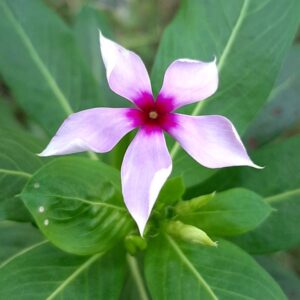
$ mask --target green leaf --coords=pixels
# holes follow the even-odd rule
[[[221,190],[239,186],[252,190],[264,196],[266,201],[275,209],[270,216],[255,230],[233,240],[251,253],[267,253],[294,247],[300,244],[300,237],[297,228],[300,223],[299,191],[300,185],[300,162],[299,158],[300,140],[300,136],[296,136],[278,144],[271,144],[253,152],[253,159],[257,164],[266,166],[263,170],[256,170],[248,168],[243,168],[227,170],[223,170],[201,185],[192,190],[186,194],[190,196],[198,193],[199,190],[204,193],[208,193],[216,189]]]
[[[22,128],[20,123],[17,120],[15,115],[14,106],[12,102],[0,97],[0,110],[1,114],[0,121],[0,129],[20,130]]]
[[[145,272],[146,278],[150,292],[154,300],[169,299],[175,300],[206,299],[238,300],[243,299],[287,299],[284,295],[275,281],[248,255],[237,247],[230,243],[222,240],[217,248],[206,247],[177,241],[169,236],[161,236],[152,241],[147,251],[145,259]]]
[[[96,82],[85,66],[71,31],[58,16],[39,0],[0,0],[0,71],[5,81],[11,89],[17,101],[25,112],[42,126],[51,136],[63,120],[72,112],[100,104],[100,90]]]
[[[99,29],[106,35],[111,35],[110,24],[107,15],[103,11],[94,8],[90,6],[84,6],[80,11],[74,18],[74,33],[83,57],[92,71],[94,78],[101,84],[106,81],[105,71],[100,52],[99,43]]]
[[[295,126],[299,125],[300,103],[299,99],[300,89],[300,75],[299,71],[300,67],[300,45],[295,45],[290,50],[281,71],[278,79],[266,104],[255,119],[246,134],[246,139],[251,146],[258,147],[261,145],[269,142],[280,135],[284,134],[288,130]]]
[[[228,117],[236,127],[239,133],[243,134],[256,114],[267,99],[277,75],[285,54],[291,43],[298,27],[300,4],[298,0],[276,1],[246,0],[242,1],[238,0],[233,1],[221,0],[210,1],[204,0],[195,1],[191,0],[184,0],[175,19],[165,31],[162,38],[152,73],[152,79],[156,92],[160,88],[164,72],[169,64],[174,60],[180,58],[198,59],[204,61],[211,61],[216,55],[218,64],[220,80],[219,88],[215,95],[209,100],[184,108],[182,112],[196,114],[219,114]],[[198,177],[198,183],[208,177],[199,165],[190,161],[189,169],[184,174],[185,185],[189,187],[193,185],[195,180],[191,175]],[[177,159],[181,161],[182,150],[174,162],[174,171],[178,176],[177,165]],[[179,148],[175,148],[172,152],[174,157]]]
[[[198,227],[210,235],[221,236],[232,236],[241,234],[254,229],[268,217],[271,212],[271,207],[257,194],[248,190],[240,188],[236,188],[224,192],[218,193],[205,205],[198,209],[193,211],[186,211],[182,212],[178,211],[178,219],[184,222]]]
[[[271,215],[258,227],[253,231],[249,232],[244,235],[234,238],[233,241],[249,252],[255,254],[261,254],[274,252],[282,250],[286,250],[300,245],[300,237],[299,233],[300,221],[300,188],[294,190],[266,198],[269,203],[274,209]]]
[[[113,251],[105,255],[100,253],[89,257],[83,257],[67,254],[50,245],[46,240],[38,243],[33,243],[27,247],[20,247],[19,251],[5,260],[0,265],[0,298],[5,299],[36,300],[45,299],[49,300],[54,299],[100,299],[115,300],[119,298],[125,275],[125,256],[123,250]],[[4,230],[0,229],[1,241],[3,235],[6,236],[5,227]],[[16,232],[21,229],[16,227]]]
[[[68,252],[83,255],[106,251],[127,234],[133,227],[133,223],[127,211],[124,206],[120,190],[119,175],[118,171],[100,162],[82,158],[74,158],[69,157],[55,160],[46,165],[36,173],[32,177],[21,194],[22,199],[34,218],[40,229],[50,241],[60,248]]]
[[[288,254],[282,253],[282,259],[280,259],[280,255],[272,257],[264,256],[256,257],[256,259],[261,266],[267,270],[281,287],[286,294],[288,298],[292,300],[300,299],[300,279],[298,275],[294,272],[291,267],[286,266],[285,259],[289,259]]]
[[[22,250],[34,244],[41,242],[43,238],[39,231],[30,224],[19,223],[15,223],[6,221],[0,221],[0,238],[1,242],[0,253],[0,266],[4,260],[8,260],[16,254]]]
[[[296,189],[300,187],[300,162],[299,158],[300,140],[300,136],[296,136],[277,144],[271,144],[253,152],[252,155],[253,161],[257,164],[266,167],[261,170],[246,167],[225,169],[221,170],[217,174],[201,184],[188,191],[186,197],[192,197],[200,192],[203,193],[210,193],[215,190],[219,191],[240,186],[251,190],[263,196],[273,196],[287,191]]]
[[[174,169],[171,176],[174,177],[180,176],[183,178],[184,184],[186,188],[190,188],[197,185],[198,184],[203,182],[208,179],[216,173],[218,171],[215,169],[209,169],[204,167],[198,163],[191,157],[185,152],[181,151],[176,157],[173,164],[174,165]]]
[[[99,43],[99,29],[104,35],[109,37],[112,35],[111,24],[107,15],[107,12],[85,5],[74,19],[74,34],[83,58],[91,71],[94,78],[101,90],[102,96],[102,102],[104,106],[113,107],[120,107],[128,106],[128,102],[114,92],[112,92],[108,85],[107,81],[105,68],[101,57]]]
[[[181,199],[185,190],[182,178],[180,177],[176,177],[169,179],[165,184],[160,192],[160,193],[157,200],[156,208],[160,209],[164,206],[169,205],[171,205],[175,203]]]
[[[21,221],[27,221],[31,219],[27,211],[19,197],[16,197],[21,191],[33,172],[34,172],[42,166],[42,163],[39,157],[34,154],[39,148],[38,142],[28,134],[5,130],[0,130],[0,191],[1,189],[0,198],[0,220],[7,219]]]

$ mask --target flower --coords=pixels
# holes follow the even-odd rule
[[[100,32],[100,47],[106,70],[107,79],[110,87],[115,93],[127,99],[134,104],[134,108],[95,108],[84,110],[69,116],[64,122],[40,156],[60,155],[80,152],[88,150],[101,153],[108,152],[119,142],[121,138],[133,129],[138,128],[138,132],[126,151],[121,168],[122,191],[125,203],[130,213],[137,224],[141,235],[143,235],[144,229],[160,190],[171,173],[172,167],[172,161],[165,142],[164,132],[175,138],[185,151],[198,162],[208,168],[217,168],[243,165],[257,167],[250,159],[235,128],[227,118],[218,115],[200,116],[189,116],[173,112],[180,107],[203,100],[212,95],[217,90],[218,82],[218,72],[215,60],[209,63],[188,59],[179,59],[175,61],[167,68],[164,78],[162,87],[156,99],[153,97],[150,80],[146,69],[140,57],[131,51],[106,38]]]

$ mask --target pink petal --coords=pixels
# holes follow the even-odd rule
[[[38,155],[45,156],[60,155],[80,152],[88,150],[101,153],[110,151],[119,141],[121,138],[135,127],[132,120],[128,116],[133,109],[119,108],[92,108],[70,115],[63,123],[44,151]]]
[[[164,78],[163,85],[159,93],[158,100],[163,99],[170,99],[173,101],[173,105],[175,109],[179,107],[205,99],[216,92],[218,85],[218,72],[215,60],[208,63],[195,60],[185,59],[180,59],[173,62],[166,71]]]
[[[136,222],[138,226],[141,235],[143,235],[144,229],[158,195],[161,189],[171,172],[172,167],[172,163],[165,141],[163,133],[161,130],[145,131],[142,127],[139,131],[127,150],[123,162],[121,170],[122,188],[125,203],[130,213]]]
[[[146,69],[140,57],[133,52],[126,49],[114,42],[104,37],[100,31],[100,47],[106,70],[107,79],[110,87],[114,92],[127,99],[135,103],[144,95],[152,95],[151,83]]]
[[[215,115],[209,116],[190,116],[178,114],[174,114],[177,125],[169,128],[168,131],[193,158],[198,162],[208,168],[218,168],[232,166],[248,166],[260,168],[251,161],[241,140],[236,130],[231,122],[225,117]]]

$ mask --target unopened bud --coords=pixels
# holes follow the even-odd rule
[[[216,193],[217,192],[213,192],[213,193],[206,195],[200,196],[187,201],[182,201],[178,203],[175,207],[175,211],[177,215],[183,215],[191,213],[196,211],[205,205],[213,199]]]
[[[179,221],[172,221],[167,224],[167,225],[166,229],[169,234],[180,239],[187,241],[187,242],[196,243],[209,246],[217,247],[217,243],[211,240],[209,236],[202,230],[194,226],[185,224]]]
[[[138,250],[145,250],[147,246],[147,244],[146,240],[139,236],[133,235],[127,235],[125,239],[125,246],[127,250],[131,255],[135,255]]]

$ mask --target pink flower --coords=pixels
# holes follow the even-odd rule
[[[156,99],[154,99],[147,71],[139,56],[105,37],[100,32],[100,47],[106,70],[109,86],[117,94],[127,99],[134,104],[134,108],[94,108],[75,113],[68,117],[40,156],[62,155],[90,150],[101,153],[108,152],[119,142],[122,137],[135,128],[138,128],[138,132],[126,151],[121,170],[122,190],[126,206],[137,224],[140,232],[142,234],[155,202],[161,189],[171,172],[172,168],[172,161],[165,142],[164,131],[176,139],[186,152],[198,162],[208,168],[216,168],[247,165],[257,167],[249,158],[236,130],[230,121],[226,117],[216,115],[204,116],[191,116],[175,113],[176,109],[185,105],[203,100],[212,95],[216,91],[218,84],[218,71],[215,61],[208,63],[187,59],[178,59],[171,64],[166,71],[162,87]]]

